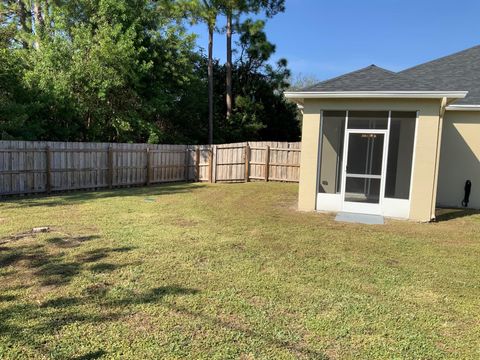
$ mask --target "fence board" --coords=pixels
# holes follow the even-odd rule
[[[61,142],[25,141],[0,141],[0,195],[27,194],[82,189],[98,189],[112,187],[133,186],[158,183],[183,181],[242,182],[252,180],[298,182],[301,151],[299,143],[273,142],[246,142],[230,144],[208,145],[170,145]],[[47,146],[50,153],[48,158]]]

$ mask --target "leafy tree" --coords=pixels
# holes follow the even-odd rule
[[[201,0],[192,4],[187,1],[189,7],[193,10],[193,19],[199,18],[207,25],[208,31],[208,71],[207,69],[208,77],[208,143],[213,144],[213,126],[214,110],[213,106],[214,98],[214,76],[213,71],[214,67],[213,50],[214,32],[216,31],[217,19],[220,13],[220,8],[221,0]]]
[[[286,101],[282,93],[289,85],[287,81],[290,75],[286,59],[281,59],[273,66],[268,62],[276,47],[269,42],[264,31],[265,22],[261,20],[254,21],[248,18],[238,29],[240,33],[239,44],[239,56],[233,66],[233,79],[236,85],[234,93],[236,101],[231,116],[220,121],[219,135],[222,141],[236,141],[236,139],[294,141],[299,140],[299,124],[295,105]],[[226,70],[222,73],[226,75]]]
[[[199,56],[193,52],[194,43],[193,36],[186,34],[183,28],[171,20],[174,13],[170,7],[161,7],[153,1],[143,0],[80,0],[75,2],[57,1],[48,8],[49,22],[54,28],[46,30],[41,39],[41,47],[37,44],[40,37],[33,33],[38,27],[29,28],[22,25],[22,12],[15,3],[10,8],[17,22],[16,39],[24,39],[26,45],[24,81],[27,86],[49,96],[51,103],[51,117],[74,118],[66,129],[68,134],[62,134],[63,139],[78,140],[145,141],[161,141],[169,137],[165,118],[183,99],[185,88],[196,81],[195,66]],[[38,15],[29,10],[27,24],[33,23]]]
[[[194,18],[207,22],[212,39],[217,17],[224,12],[224,0],[23,0],[0,0],[0,139],[139,142],[204,143],[206,139],[218,141],[236,141],[272,138],[296,139],[298,131],[293,130],[298,124],[290,104],[286,103],[281,94],[289,77],[285,61],[273,66],[269,65],[269,59],[275,48],[266,38],[263,22],[247,21],[234,23],[240,35],[238,46],[241,54],[231,66],[237,101],[230,116],[226,119],[225,86],[228,70],[214,59],[210,49],[208,57],[195,49],[195,36],[186,32],[183,23]]]
[[[227,43],[226,50],[226,107],[227,105],[226,114],[227,118],[231,116],[233,103],[232,82],[232,37],[234,24],[233,23],[234,19],[238,23],[242,15],[252,13],[257,14],[262,11],[264,11],[267,17],[272,17],[278,13],[285,11],[285,0],[223,0],[222,5],[226,19],[226,39]]]

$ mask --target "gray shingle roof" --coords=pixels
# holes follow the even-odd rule
[[[306,91],[334,92],[339,91],[469,91],[467,98],[457,100],[455,104],[480,104],[480,45],[439,59],[437,59],[396,73],[374,65],[321,82],[315,85],[301,90]]]
[[[480,45],[444,57],[401,71],[399,74],[415,79],[419,79],[431,83],[438,88],[442,88],[442,90],[451,90],[456,89],[461,90],[465,90],[469,92],[466,98],[457,100],[454,104],[480,104]]]
[[[405,76],[399,74],[379,67],[375,65],[370,65],[368,67],[327,80],[305,89],[301,91],[324,91],[328,92],[343,91],[433,91],[438,90],[432,85],[416,80],[412,80],[411,77]]]

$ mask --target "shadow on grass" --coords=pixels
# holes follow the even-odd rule
[[[19,298],[14,291],[28,291],[29,288],[7,289],[0,299],[2,306],[0,310],[0,335],[10,344],[18,348],[23,347],[39,352],[41,356],[48,357],[48,347],[45,347],[45,339],[60,334],[63,328],[74,324],[75,328],[87,325],[103,328],[110,322],[122,322],[133,313],[143,313],[145,305],[160,306],[182,315],[185,321],[195,319],[204,325],[235,332],[239,335],[256,342],[264,342],[274,347],[292,352],[296,356],[320,359],[327,359],[326,355],[311,349],[302,344],[280,338],[270,331],[259,328],[240,325],[233,321],[226,321],[214,315],[206,314],[205,311],[180,306],[174,298],[182,296],[197,296],[201,290],[174,284],[147,289],[139,293],[122,289],[120,293],[114,291],[119,290],[115,283],[94,278],[74,296],[56,294],[55,290],[49,290],[51,298],[38,301],[26,301],[24,297]],[[58,287],[68,284],[82,272],[89,271],[95,274],[114,271],[123,266],[130,266],[135,264],[118,264],[108,261],[109,255],[121,253],[127,257],[136,248],[127,246],[110,248],[104,247],[83,251],[81,247],[85,242],[97,239],[96,235],[81,236],[84,240],[76,242],[75,249],[65,245],[65,239],[52,237],[39,244],[30,244],[7,247],[0,254],[0,267],[10,266],[22,277],[26,269],[37,285]],[[106,349],[95,348],[90,352],[78,355],[75,359],[93,359],[108,356]],[[79,253],[72,257],[71,251],[75,251]]]
[[[56,237],[48,238],[46,241],[50,244],[52,244],[62,248],[68,248],[77,247],[81,245],[82,243],[101,238],[97,235],[86,235],[88,236],[84,236],[62,237]]]
[[[61,205],[68,205],[87,202],[92,200],[116,197],[143,196],[148,197],[192,192],[207,185],[200,183],[192,183],[176,183],[160,184],[147,187],[142,187],[120,188],[109,190],[102,189],[97,191],[91,190],[86,191],[78,190],[77,192],[61,193],[54,193],[50,196],[45,194],[26,197],[12,197],[1,199],[0,204],[4,204],[4,208],[17,208],[43,206],[49,207]]]
[[[7,302],[15,300],[18,297],[11,295],[0,295],[0,302]]]
[[[436,210],[436,220],[437,222],[441,222],[460,218],[467,217],[480,214],[480,210],[471,209],[457,208],[448,209],[444,208],[441,208]]]
[[[187,308],[174,305],[168,305],[169,308],[188,317],[201,319],[200,320],[205,323],[240,333],[247,337],[266,342],[267,343],[273,346],[293,352],[295,356],[306,357],[311,359],[328,360],[329,358],[325,353],[314,350],[293,342],[276,338],[269,333],[267,333],[254,329],[256,328],[247,329],[232,322],[227,322],[215,317],[198,312],[194,312]]]
[[[98,351],[93,351],[83,355],[70,358],[70,360],[91,360],[100,358],[105,355],[106,355],[106,352],[102,350],[96,350]]]
[[[136,304],[144,304],[158,302],[163,306],[167,307],[176,313],[180,313],[184,315],[188,318],[194,318],[199,319],[202,323],[237,332],[249,338],[262,341],[279,348],[285,349],[303,357],[323,360],[327,360],[328,356],[324,353],[313,350],[293,342],[276,338],[269,333],[253,328],[247,329],[243,326],[237,324],[233,322],[228,322],[213,316],[205,314],[200,311],[193,311],[189,308],[176,305],[175,302],[170,302],[162,301],[165,296],[170,295],[193,295],[198,293],[199,291],[195,289],[184,288],[179,286],[167,286],[153,289],[140,296],[132,298],[126,298],[110,303],[116,306],[122,306]]]
[[[121,319],[129,314],[128,308],[132,306],[148,304],[157,304],[160,306],[166,307],[178,314],[181,314],[187,318],[200,320],[202,324],[212,326],[216,328],[237,332],[241,335],[252,339],[256,342],[261,341],[278,348],[290,351],[296,356],[325,360],[329,357],[322,352],[316,351],[295,342],[280,339],[269,333],[255,328],[247,328],[234,322],[224,321],[217,317],[206,314],[200,311],[193,311],[189,308],[176,305],[176,300],[168,301],[164,298],[168,296],[174,296],[195,295],[199,293],[198,289],[187,288],[176,285],[159,287],[151,289],[141,294],[128,296],[112,300],[107,297],[107,289],[98,283],[95,290],[84,291],[83,296],[77,297],[60,297],[47,301],[42,304],[42,308],[50,308],[56,311],[62,311],[70,307],[75,307],[91,303],[100,306],[104,309],[109,309],[110,313],[109,317],[103,317],[96,318],[76,316],[72,318],[64,319],[60,321],[49,322],[48,327],[52,327],[58,331],[60,326],[66,325],[72,322],[104,321],[113,321]]]
[[[186,288],[181,286],[175,285],[170,285],[151,289],[143,294],[130,297],[126,297],[119,299],[113,300],[109,302],[110,305],[124,307],[124,306],[133,305],[148,304],[157,302],[161,301],[164,297],[172,295],[178,296],[187,295],[194,295],[200,292],[199,290],[191,288]]]
[[[21,268],[27,269],[35,278],[40,285],[45,286],[58,286],[68,284],[81,270],[90,266],[100,260],[106,258],[112,253],[121,253],[131,251],[135,247],[99,248],[86,251],[79,254],[72,260],[67,260],[64,252],[53,251],[48,245],[61,248],[77,247],[86,241],[101,238],[97,235],[77,237],[67,241],[63,238],[59,238],[55,237],[47,239],[44,244],[32,244],[9,247],[3,247],[0,253],[0,268],[8,267]],[[12,275],[11,272],[2,275]],[[117,269],[123,265],[116,265]]]
[[[81,296],[75,297],[59,297],[46,301],[41,304],[41,307],[46,308],[63,308],[85,304],[93,302],[104,307],[125,309],[124,308],[129,305],[137,305],[153,303],[161,301],[164,297],[172,295],[178,296],[185,295],[192,295],[196,294],[200,291],[196,289],[182,287],[177,285],[165,286],[152,289],[142,294],[137,294],[117,299],[108,299],[106,296],[111,284],[103,283],[98,283],[85,288]]]
[[[100,273],[111,272],[121,267],[121,266],[117,264],[109,263],[103,262],[105,263],[101,263],[95,264],[94,265],[90,267],[90,271],[94,272],[95,273]]]
[[[46,335],[52,336],[56,334],[64,327],[73,324],[99,324],[111,321],[116,321],[122,318],[122,314],[111,311],[105,311],[99,314],[84,313],[72,307],[78,303],[64,299],[58,301],[64,305],[51,311],[46,311],[46,306],[41,306],[31,303],[15,303],[0,310],[0,335],[5,341],[7,338],[11,346],[17,346],[34,349],[42,354],[44,358],[48,358],[48,351],[44,346],[44,340]]]
[[[30,288],[32,292],[43,291],[42,287],[52,294],[56,293],[56,289],[68,284],[83,271],[114,270],[124,266],[129,266],[133,264],[115,264],[105,267],[105,263],[97,263],[101,259],[105,259],[114,253],[128,253],[136,248],[127,246],[110,248],[104,247],[83,251],[81,247],[85,242],[99,239],[99,235],[87,235],[85,236],[63,238],[57,237],[51,237],[41,241],[30,239],[25,243],[14,242],[9,246],[3,246],[0,255],[0,281],[7,282],[11,279],[26,279],[26,285],[15,285],[11,287],[4,287],[0,299],[0,336],[6,339],[11,343],[28,348],[40,349],[44,348],[42,342],[45,335],[55,335],[62,327],[75,323],[84,323],[98,324],[110,321],[115,321],[123,316],[122,312],[107,307],[101,311],[93,313],[80,311],[77,307],[86,304],[97,304],[98,298],[105,294],[109,284],[88,286],[83,296],[78,298],[58,297],[43,302],[26,300],[24,294],[21,299],[16,292],[30,293]],[[84,358],[94,358],[102,356],[105,352],[100,349],[101,353],[97,352],[86,354]],[[68,252],[73,251],[72,247],[76,248],[77,255],[73,256]],[[9,267],[8,271],[4,271],[4,267]],[[48,353],[43,353],[44,357],[48,357]],[[55,309],[47,312],[46,309]]]
[[[96,284],[88,287],[83,291],[81,296],[66,297],[62,296],[45,301],[39,305],[32,303],[13,303],[0,309],[0,337],[7,339],[12,344],[23,347],[32,348],[42,353],[43,356],[48,357],[48,350],[44,347],[45,336],[55,336],[65,327],[74,324],[78,327],[87,324],[96,325],[120,321],[131,314],[128,305],[138,305],[159,302],[166,296],[171,295],[175,296],[196,294],[199,290],[174,286],[168,286],[155,288],[143,294],[125,297],[119,300],[109,300],[107,296],[109,284]],[[102,349],[97,350],[72,359],[94,359],[108,354]],[[102,308],[98,313],[85,312],[81,309],[87,307]]]

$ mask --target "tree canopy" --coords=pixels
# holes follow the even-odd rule
[[[188,32],[185,26],[200,15],[209,22],[212,17],[212,8],[203,8],[203,13],[192,11],[196,6],[209,4],[218,8],[215,17],[222,13],[223,1],[187,0],[183,1],[123,0],[0,0],[0,139],[137,142],[206,143],[208,136],[208,60],[203,51],[197,48],[195,35]],[[272,66],[270,59],[276,47],[268,41],[265,31],[265,21],[245,18],[238,22],[235,29],[238,33],[237,56],[232,65],[234,107],[232,116],[226,117],[225,93],[226,67],[213,58],[213,122],[215,142],[252,140],[298,140],[299,130],[296,108],[284,99],[282,93],[288,86],[289,71],[285,59]],[[282,10],[283,1],[239,1],[250,8],[241,11],[257,13],[263,8],[267,18]]]

